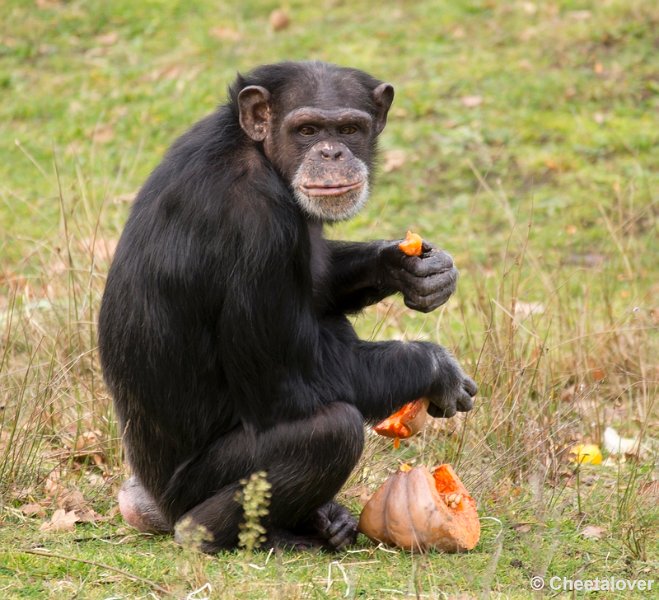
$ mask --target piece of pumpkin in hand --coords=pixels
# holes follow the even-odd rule
[[[399,249],[405,254],[409,256],[421,256],[423,249],[423,241],[421,236],[408,230],[405,238],[399,245]]]
[[[425,466],[400,470],[387,479],[365,506],[359,519],[359,530],[372,540],[407,550],[424,552],[435,549],[450,553],[466,551],[475,548],[480,536],[480,524],[475,502],[449,464],[443,464],[431,474]]]
[[[417,433],[423,428],[427,415],[427,408],[429,404],[429,399],[422,398],[406,404],[400,409],[379,423],[374,427],[374,431],[380,435],[387,437],[394,438],[394,446],[398,447],[400,439],[409,438]]]

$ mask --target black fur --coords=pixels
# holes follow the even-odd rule
[[[394,242],[355,244],[324,241],[321,224],[307,218],[294,199],[287,179],[240,127],[237,94],[247,85],[261,85],[272,93],[275,119],[294,106],[324,102],[343,82],[342,104],[375,114],[371,93],[380,82],[362,72],[317,63],[286,63],[261,67],[232,85],[229,102],[178,139],[140,191],[120,241],[108,278],[99,319],[99,342],[104,375],[115,401],[129,463],[171,527],[186,514],[211,530],[214,538],[206,550],[235,546],[242,513],[234,498],[239,480],[255,470],[265,469],[274,488],[268,524],[274,541],[293,535],[334,536],[339,524],[324,533],[314,524],[340,512],[330,503],[360,457],[363,443],[362,421],[380,419],[414,398],[429,394],[444,414],[470,409],[471,382],[441,347],[426,343],[359,341],[345,315],[396,291],[406,292],[391,273],[402,273]],[[454,289],[455,275],[451,261],[451,283],[443,283],[447,296]],[[372,165],[376,135],[371,136],[367,161]],[[309,81],[330,81],[325,92]],[[330,543],[342,547],[348,538]]]

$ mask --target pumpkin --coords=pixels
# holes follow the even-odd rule
[[[421,256],[423,249],[423,242],[422,237],[417,234],[407,230],[406,238],[399,245],[399,249],[404,253],[409,256]]]
[[[435,549],[451,553],[472,550],[480,538],[480,525],[475,502],[449,464],[442,464],[431,473],[426,467],[403,468],[387,479],[365,506],[359,519],[359,530],[372,540],[407,550],[422,552]]]
[[[407,438],[419,432],[422,428],[425,422],[427,414],[427,408],[429,403],[428,399],[422,398],[406,404],[402,408],[374,426],[374,431],[380,435],[387,437],[394,438],[394,446],[398,448],[400,438]]]

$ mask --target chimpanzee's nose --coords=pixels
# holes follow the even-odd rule
[[[342,150],[331,145],[321,147],[320,151],[321,157],[324,159],[338,160],[342,155]]]

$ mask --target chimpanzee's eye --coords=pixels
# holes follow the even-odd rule
[[[308,136],[314,135],[318,132],[317,131],[316,127],[309,125],[304,125],[300,127],[299,127],[298,131],[301,135]]]
[[[341,127],[340,126],[339,132],[340,134],[345,135],[349,135],[353,134],[357,132],[357,127],[356,127],[352,125],[345,125]]]

